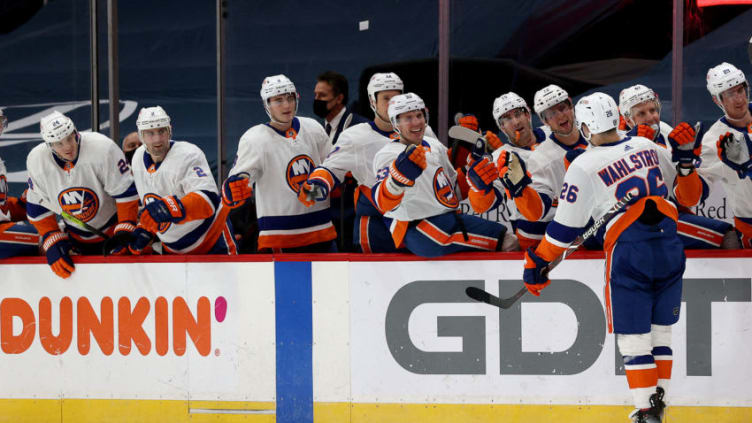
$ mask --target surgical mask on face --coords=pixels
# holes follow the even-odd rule
[[[328,110],[327,105],[328,101],[315,99],[313,102],[313,110],[314,114],[321,118],[325,118],[329,113],[329,108]]]
[[[134,150],[132,150],[125,152],[124,153],[126,159],[129,164],[132,164],[132,159],[135,152],[135,148]]]

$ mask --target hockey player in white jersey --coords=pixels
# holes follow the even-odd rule
[[[223,201],[231,207],[237,207],[250,196],[254,185],[259,232],[258,251],[283,252],[336,252],[336,231],[332,223],[328,197],[317,202],[308,208],[298,200],[303,185],[316,165],[322,163],[331,148],[327,134],[318,122],[309,118],[296,116],[299,97],[294,84],[284,74],[266,77],[262,83],[260,94],[270,121],[251,128],[241,136],[235,163],[223,185]]]
[[[627,126],[627,132],[623,135],[638,136],[647,138],[666,148],[669,148],[668,135],[673,129],[670,125],[662,121],[660,116],[661,110],[661,104],[658,94],[653,90],[641,84],[637,84],[624,89],[619,93],[619,110]]]
[[[357,180],[358,186],[355,196],[355,220],[353,230],[353,242],[358,250],[365,253],[388,253],[397,251],[381,214],[371,200],[371,188],[376,184],[376,178],[373,172],[373,158],[382,147],[398,137],[388,117],[388,105],[391,98],[402,93],[404,89],[404,82],[394,73],[375,73],[371,78],[367,87],[370,106],[374,113],[373,121],[355,125],[342,132],[337,143],[321,164],[312,171],[303,187],[303,193],[298,198],[307,206],[312,206],[318,201],[326,200],[331,192],[344,181],[348,171]]]
[[[374,171],[379,182],[373,188],[372,193],[376,206],[385,213],[395,245],[399,247],[403,245],[417,256],[433,257],[461,251],[500,251],[504,245],[506,229],[503,225],[476,217],[459,213],[458,208],[461,194],[457,184],[457,174],[449,160],[446,148],[436,138],[424,137],[428,119],[426,107],[422,99],[413,93],[394,96],[389,103],[388,113],[393,126],[400,136],[382,148],[374,157]]]
[[[134,234],[134,238],[129,247],[133,254],[144,254],[155,235],[161,241],[163,252],[174,254],[238,254],[228,215],[230,209],[223,205],[204,153],[195,145],[189,142],[172,140],[172,129],[170,117],[161,106],[141,108],[136,122],[139,136],[143,144],[134,153],[132,164],[134,177],[140,200],[144,207],[139,216],[138,226]]]
[[[65,278],[71,275],[75,267],[70,255],[72,247],[84,254],[95,254],[101,251],[105,239],[65,219],[64,231],[58,226],[56,215],[68,214],[107,235],[127,239],[134,230],[137,213],[137,196],[131,170],[122,152],[111,139],[98,133],[77,131],[72,120],[59,112],[55,111],[41,119],[40,126],[43,143],[33,148],[27,157],[28,180],[27,209],[28,218],[42,237],[42,246],[52,270],[59,276]],[[127,251],[122,244],[115,252],[121,254]]]
[[[752,143],[749,132],[752,121],[749,99],[749,85],[743,72],[730,63],[723,63],[710,69],[707,74],[707,89],[715,103],[725,114],[710,127],[703,138],[701,170],[705,171],[704,175],[709,179],[711,186],[723,185],[729,199],[734,217],[734,225],[740,237],[743,248],[752,248]]]
[[[26,222],[26,192],[20,197],[13,197],[9,195],[7,178],[6,174],[7,170],[2,158],[0,158],[0,258],[4,258],[23,255],[34,255],[38,254],[39,235],[34,227]],[[7,125],[7,118],[0,108],[0,136]]]
[[[625,134],[633,136],[640,136],[650,139],[676,156],[675,145],[675,139],[687,131],[688,124],[675,128],[660,120],[661,106],[658,94],[648,87],[638,84],[622,90],[619,97],[619,110],[630,130]],[[678,233],[686,249],[739,248],[738,238],[733,230],[733,226],[726,222],[693,214],[688,208],[680,207],[679,212]],[[708,182],[702,176],[705,170],[698,170],[702,184],[701,196],[695,200],[685,202],[696,205],[708,198],[709,190]],[[665,176],[669,179],[673,179],[677,176],[675,171]],[[684,161],[693,161],[693,157],[685,157]],[[679,160],[678,155],[674,160],[676,165]]]
[[[670,378],[672,362],[671,326],[678,321],[681,304],[681,290],[685,261],[683,247],[677,233],[677,208],[669,199],[669,190],[673,183],[663,176],[675,166],[656,143],[642,137],[622,137],[616,130],[620,115],[613,99],[604,93],[595,93],[581,99],[574,108],[582,135],[593,145],[570,164],[565,176],[554,219],[547,227],[545,238],[535,250],[527,249],[523,277],[528,291],[537,296],[550,282],[545,269],[585,230],[589,220],[601,217],[629,192],[634,196],[625,209],[598,231],[606,253],[606,282],[604,294],[609,331],[617,334],[617,343],[624,360],[628,384],[636,407],[630,416],[633,422],[660,422],[665,404],[663,400]],[[689,170],[689,175],[680,174],[674,190],[697,190],[697,182],[693,164],[682,162],[678,165]],[[699,144],[699,137],[680,137],[678,148],[689,155]]]
[[[502,183],[513,188],[509,193],[514,200],[516,208],[526,221],[537,223],[541,230],[553,217],[553,213],[558,203],[558,195],[561,188],[566,170],[567,158],[576,157],[576,153],[583,152],[588,144],[576,127],[573,103],[568,93],[560,87],[552,84],[536,92],[534,99],[534,110],[544,124],[550,128],[551,132],[546,142],[540,144],[524,161],[511,159],[512,151],[501,152],[499,163],[502,170]],[[523,167],[527,168],[531,180],[522,177],[519,182],[515,182],[515,176],[519,177],[525,173]],[[540,231],[535,235],[541,235],[539,239],[543,239]]]
[[[509,212],[512,228],[518,239],[522,249],[538,244],[545,231],[545,224],[525,219],[517,209],[514,198],[520,195],[531,180],[526,171],[511,185],[491,173],[491,169],[500,171],[499,161],[501,157],[506,157],[506,152],[513,153],[524,163],[535,149],[547,139],[547,133],[541,128],[532,128],[531,112],[525,100],[514,92],[508,92],[495,99],[492,111],[495,122],[501,131],[505,134],[507,142],[493,152],[492,160],[482,159],[471,164],[467,177],[471,188],[468,194],[471,206],[475,212],[480,214],[502,206]]]

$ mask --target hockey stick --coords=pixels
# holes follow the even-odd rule
[[[458,125],[454,125],[449,130],[448,135],[452,138],[470,143],[474,146],[471,153],[472,158],[475,160],[482,158],[486,151],[486,140],[477,132],[465,127]]]
[[[93,233],[103,238],[102,252],[103,256],[108,256],[111,250],[114,250],[113,245],[116,244],[114,247],[118,247],[121,246],[121,240],[114,236],[109,236],[100,230],[95,228],[72,215],[62,210],[61,216],[67,221],[75,225],[80,229]]]
[[[602,216],[594,221],[592,225],[582,234],[577,237],[563,252],[543,269],[541,274],[546,279],[549,272],[554,269],[557,265],[573,252],[579,248],[584,242],[594,236],[604,224],[611,220],[618,213],[632,200],[633,196],[632,192],[629,192],[618,201]],[[523,286],[519,291],[509,298],[499,298],[481,289],[474,287],[468,287],[465,292],[469,297],[477,301],[486,303],[504,309],[508,309],[521,298],[524,294],[528,292],[527,288]]]
[[[748,48],[748,56],[751,64],[752,62],[752,37],[749,41]]]

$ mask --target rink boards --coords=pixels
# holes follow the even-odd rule
[[[40,259],[20,259],[0,263],[0,422],[172,421],[348,422],[625,421],[631,402],[612,334],[607,334],[603,297],[603,261],[598,254],[581,254],[561,264],[540,299],[527,295],[514,307],[505,311],[470,300],[463,292],[470,285],[507,297],[521,287],[522,260],[519,253],[458,256],[448,260],[427,261],[399,256],[288,256],[273,262],[270,256],[248,256],[216,262],[214,257],[150,258],[148,263],[134,263],[129,259],[79,259],[75,274],[68,280],[57,279]],[[674,364],[667,421],[752,422],[752,363],[747,358],[752,347],[752,262],[746,252],[688,258],[680,319],[673,332]]]

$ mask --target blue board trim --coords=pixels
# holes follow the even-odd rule
[[[312,271],[310,262],[275,262],[276,347],[276,423],[313,423],[313,384],[312,355]]]

